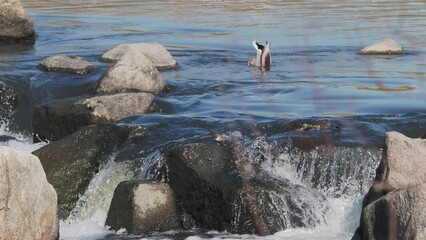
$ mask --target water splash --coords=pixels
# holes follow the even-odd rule
[[[7,123],[0,125],[0,146],[7,146],[23,152],[30,153],[46,145],[46,143],[42,142],[35,144],[34,145],[33,140],[22,134],[14,133],[10,131]]]
[[[379,162],[381,154],[381,149],[371,149],[360,147],[337,146],[331,147],[320,147],[310,150],[300,150],[291,144],[283,144],[273,140],[268,140],[264,135],[251,140],[238,132],[233,132],[222,136],[227,140],[244,145],[241,157],[256,170],[256,177],[261,178],[271,179],[275,182],[283,182],[281,191],[267,191],[264,196],[271,199],[269,206],[258,203],[263,208],[275,209],[273,211],[281,216],[281,224],[288,229],[277,233],[273,236],[294,239],[316,238],[323,234],[325,239],[340,239],[349,238],[358,225],[362,197],[368,189],[374,177],[376,168]],[[296,216],[302,224],[296,229],[294,211],[299,210]],[[290,212],[294,216],[288,216]]]
[[[132,179],[134,175],[132,165],[128,162],[114,162],[115,155],[111,155],[106,164],[100,167],[100,171],[98,172],[90,183],[87,190],[80,198],[76,204],[76,206],[71,212],[70,216],[65,220],[60,222],[60,233],[61,239],[95,239],[114,232],[109,230],[105,225],[106,218],[115,188],[120,182]]]

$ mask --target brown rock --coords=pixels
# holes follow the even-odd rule
[[[12,43],[21,42],[33,44],[34,42],[34,27],[33,23],[27,16],[19,0],[4,0],[0,2],[0,42],[8,43]]]
[[[0,239],[28,239],[51,240],[59,238],[59,223],[57,213],[57,196],[53,187],[47,182],[46,175],[38,158],[32,154],[23,153],[11,148],[2,146],[0,149]]]
[[[141,43],[125,44],[121,44],[105,53],[101,58],[102,61],[110,62],[114,62],[122,58],[128,51],[133,52],[138,52],[142,53],[150,59],[158,70],[172,69],[178,67],[178,65],[176,61],[166,48],[162,45],[156,42],[150,42],[148,43]]]
[[[129,115],[142,114],[149,110],[154,98],[153,94],[147,93],[118,93],[120,94],[107,95],[84,98],[71,98],[58,100],[36,107],[33,119],[34,133],[34,141],[47,140],[55,141],[64,137],[88,125],[105,122],[115,122],[124,117]]]
[[[154,65],[144,54],[136,51],[128,51],[125,55],[121,57],[119,61],[118,61],[109,68],[106,73],[98,82],[95,88],[97,93],[109,93],[132,92],[144,92],[157,93],[161,91],[165,86],[163,79]]]
[[[40,65],[40,67],[48,71],[60,72],[64,72],[80,74],[85,74],[92,70],[95,67],[86,60],[80,57],[74,56],[58,55],[56,56],[49,57],[45,59],[44,59]]]
[[[180,216],[177,210],[172,190],[167,183],[161,183],[138,181],[126,181],[119,184],[114,192],[114,196],[110,208],[106,222],[107,225],[115,229],[125,228],[129,233],[138,234],[155,232],[161,232],[179,229]]]
[[[362,239],[366,240],[393,239],[426,239],[426,184],[422,184],[415,187],[392,191],[392,192],[378,199],[363,209],[361,219],[361,227],[363,231]]]

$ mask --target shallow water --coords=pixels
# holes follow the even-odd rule
[[[380,0],[340,1],[209,1],[205,0],[167,1],[60,1],[21,1],[36,25],[37,38],[34,46],[0,46],[0,80],[13,88],[19,95],[19,104],[9,123],[10,131],[1,130],[1,135],[18,136],[22,138],[3,142],[18,148],[33,149],[38,148],[26,140],[32,133],[32,113],[34,106],[56,99],[91,93],[94,84],[102,75],[108,65],[97,60],[102,54],[119,43],[157,41],[168,47],[180,65],[179,69],[160,73],[170,88],[170,92],[159,95],[156,99],[165,103],[164,112],[125,118],[121,122],[149,127],[154,134],[146,136],[146,154],[151,154],[162,147],[191,141],[195,138],[209,136],[209,130],[225,132],[241,131],[243,136],[255,142],[261,135],[273,141],[298,135],[287,126],[296,123],[327,121],[340,130],[311,131],[304,136],[317,138],[325,134],[328,143],[346,147],[339,152],[348,153],[360,146],[382,148],[384,132],[396,129],[412,137],[423,137],[426,133],[426,30],[426,3],[422,0],[410,1]],[[325,216],[327,223],[307,229],[292,228],[267,237],[272,239],[349,238],[358,220],[340,221],[357,208],[363,191],[369,187],[365,184],[344,196],[329,195],[328,200],[335,208]],[[69,224],[64,223],[62,235],[69,239],[95,239],[108,233],[103,226],[107,209],[104,203],[113,190],[113,186],[98,186],[95,178],[87,197],[95,207]],[[81,55],[96,65],[96,70],[88,75],[74,75],[41,71],[36,66],[46,57],[58,54]],[[360,49],[386,37],[392,37],[405,48],[406,54],[399,56],[360,56],[355,53]],[[254,39],[271,42],[273,67],[267,73],[245,65],[255,54],[250,42]],[[318,151],[311,156],[287,152],[277,153],[272,158],[291,157],[288,167],[323,153]],[[374,172],[378,159],[361,154],[369,172]],[[216,232],[209,238],[251,238],[255,236],[235,236]],[[101,173],[108,175],[110,168],[119,169],[123,167],[112,162]],[[115,181],[129,177],[124,169],[122,174],[114,175]],[[309,187],[320,187],[325,191],[338,191],[328,186],[312,186],[303,182]],[[310,179],[307,175],[300,176],[290,168],[296,179]],[[368,183],[373,176],[367,175],[363,182]],[[355,158],[342,154],[341,159]],[[353,182],[344,182],[349,189]],[[164,234],[157,238],[171,236]]]

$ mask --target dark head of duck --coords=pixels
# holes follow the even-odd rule
[[[272,62],[271,59],[270,47],[270,43],[266,40],[266,45],[261,45],[259,41],[253,41],[252,44],[253,46],[256,50],[256,57],[251,60],[247,61],[249,66],[254,66],[258,67],[262,70],[270,70]]]

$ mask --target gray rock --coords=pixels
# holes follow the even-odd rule
[[[409,138],[398,132],[388,132],[386,134],[385,143],[387,147],[386,155],[387,157],[387,175],[383,183],[394,188],[404,188],[417,185],[426,182],[426,139],[415,139]]]
[[[151,61],[142,53],[135,51],[131,52],[129,51],[118,61],[109,68],[106,73],[97,83],[95,89],[97,93],[108,93],[131,92],[145,92],[158,93],[166,86],[160,74]]]
[[[404,52],[403,48],[395,41],[392,39],[384,39],[382,40],[377,42],[372,45],[362,49],[359,52],[359,54],[364,55],[392,55],[403,54]]]
[[[154,96],[149,93],[120,93],[118,94],[97,96],[83,100],[81,103],[89,109],[90,109],[93,117],[99,119],[104,119],[109,122],[113,122],[117,121],[126,116],[146,113],[150,108],[151,105],[154,100]]]
[[[0,42],[7,43],[12,43],[21,42],[33,44],[35,39],[34,38],[34,27],[33,23],[27,16],[19,0],[4,0],[0,2]]]
[[[48,71],[59,72],[64,72],[80,74],[85,74],[91,71],[91,70],[95,67],[86,60],[80,57],[74,56],[58,55],[56,56],[52,56],[45,59],[41,62],[40,67]]]
[[[385,138],[386,150],[383,154],[380,164],[376,171],[375,181],[363,201],[363,209],[360,226],[352,239],[423,239],[424,237],[414,238],[409,236],[417,236],[422,230],[424,235],[425,225],[417,225],[417,223],[426,224],[424,210],[417,211],[417,204],[425,207],[425,203],[426,163],[426,139],[411,139],[397,132],[387,132]],[[392,234],[397,234],[398,237],[392,238],[397,235],[382,234],[385,231],[392,230]],[[420,219],[415,223],[411,223],[409,218]],[[390,221],[392,225],[383,224],[385,220]]]
[[[0,239],[24,239],[53,240],[59,238],[59,222],[57,214],[57,196],[55,190],[47,181],[46,175],[40,162],[36,156],[18,151],[8,147],[0,146]]]
[[[106,221],[106,225],[116,230],[124,228],[131,234],[148,234],[152,232],[162,232],[179,229],[180,215],[176,207],[172,190],[167,183],[161,183],[137,181],[126,181],[120,183],[115,190]]]
[[[364,207],[384,195],[395,189],[401,189],[420,184],[426,182],[426,164],[424,160],[426,159],[426,139],[415,139],[409,138],[398,132],[388,132],[385,137],[386,151],[383,156],[380,164],[376,172],[375,182],[365,197],[363,205]]]
[[[68,216],[70,212],[74,207],[80,195],[84,193],[93,177],[99,170],[99,165],[103,162],[118,148],[125,142],[131,129],[127,127],[122,127],[111,124],[100,124],[86,127],[67,137],[49,144],[33,152],[33,154],[39,157],[47,176],[48,181],[51,182],[58,195],[59,216],[64,219]]]
[[[121,44],[105,53],[101,58],[102,61],[110,62],[114,62],[120,59],[128,52],[140,52],[147,56],[151,60],[158,70],[174,69],[178,67],[178,63],[176,61],[166,48],[162,45],[156,42],[151,42],[147,43],[141,43],[125,44]]]
[[[363,209],[361,219],[361,226],[363,234],[361,238],[365,240],[408,239],[426,239],[426,183],[424,183],[412,188],[406,188],[399,190],[395,190],[373,202]]]
[[[317,206],[312,207],[293,196],[304,194],[309,198],[319,198],[301,186],[293,186],[287,183],[254,177],[256,176],[254,167],[240,159],[241,155],[238,150],[226,144],[215,143],[201,143],[175,147],[165,152],[165,166],[160,167],[166,170],[164,179],[168,182],[175,194],[177,204],[191,221],[192,227],[207,229],[226,230],[233,233],[268,235],[289,227],[307,227],[313,226],[321,219],[316,219],[307,209],[313,209]]]
[[[193,144],[189,146],[185,146],[173,148],[165,154],[168,173],[167,177],[169,184],[175,193],[178,206],[194,218],[196,225],[192,227],[200,227],[206,229],[213,229],[220,230],[230,229],[232,217],[232,209],[230,204],[232,200],[231,194],[234,190],[233,177],[227,174],[231,171],[229,165],[233,163],[231,152],[215,142],[210,144]]]
[[[58,100],[36,107],[33,118],[34,138],[35,142],[47,140],[54,141],[63,138],[85,126],[103,122],[115,122],[129,115],[142,114],[148,111],[154,99],[153,95],[149,93],[121,93],[119,94],[98,96],[86,98],[71,98]]]
[[[5,84],[1,82],[0,83],[0,122],[9,122],[12,114],[16,108],[18,103],[18,96],[13,89],[12,89]]]

